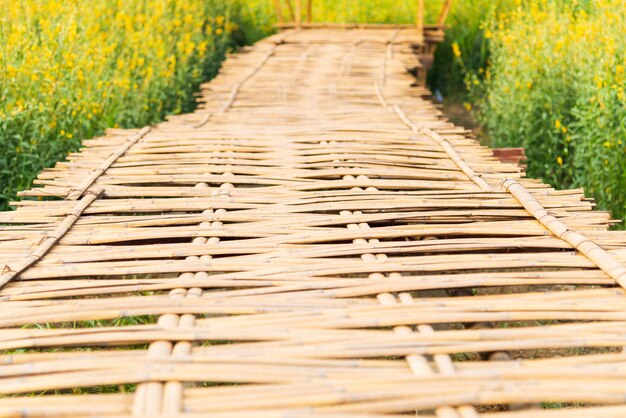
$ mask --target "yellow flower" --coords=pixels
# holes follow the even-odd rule
[[[601,89],[603,86],[603,81],[600,77],[596,75],[594,78],[594,80],[596,84],[597,88]]]
[[[562,166],[563,164],[563,160],[561,156],[557,156],[556,161],[559,166]]]
[[[459,47],[457,43],[455,41],[452,45],[452,48],[454,56],[459,57],[461,56],[461,52]]]
[[[472,105],[470,103],[466,102],[464,102],[463,105],[466,110],[469,111],[472,109]]]
[[[555,122],[555,127],[556,129],[560,129],[562,125],[561,124],[560,120],[557,119]]]

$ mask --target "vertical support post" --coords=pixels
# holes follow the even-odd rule
[[[309,23],[313,22],[312,21],[312,6],[313,0],[308,0],[307,5],[306,21]]]
[[[284,20],[282,10],[281,1],[279,0],[274,0],[274,5],[278,23],[281,24],[285,23],[284,22]]]
[[[417,4],[416,23],[418,34],[421,38],[423,38],[424,26],[424,0],[417,0]]]
[[[295,3],[295,21],[296,27],[297,29],[301,29],[302,25],[302,0],[296,0]]]
[[[453,1],[454,0],[446,0],[444,4],[443,5],[437,20],[437,25],[438,27],[442,28],[450,11]]]

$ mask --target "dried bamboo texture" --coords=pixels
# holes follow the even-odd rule
[[[38,176],[35,188],[23,192],[16,211],[0,213],[0,257],[5,284],[0,290],[0,362],[0,416],[112,416],[312,417],[367,418],[409,414],[446,418],[585,417],[622,417],[626,415],[626,298],[625,291],[626,233],[606,230],[613,221],[578,190],[558,191],[538,180],[525,178],[520,165],[501,162],[464,129],[447,121],[406,69],[419,65],[414,52],[415,28],[383,28],[286,30],[228,58],[217,78],[203,86],[199,110],[141,130],[110,130],[104,137],[87,140],[82,150]],[[565,408],[541,410],[541,403],[554,403]]]

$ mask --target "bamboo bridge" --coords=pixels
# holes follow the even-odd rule
[[[501,161],[462,127],[449,123],[406,69],[421,66],[414,47],[425,44],[421,29],[408,27],[305,28],[300,23],[229,57],[217,78],[203,86],[199,110],[140,130],[111,129],[105,136],[85,141],[84,149],[40,174],[33,189],[24,191],[15,211],[0,213],[0,349],[0,416],[123,417],[127,416],[294,417],[367,418],[400,415],[434,416],[443,418],[626,417],[626,233],[607,230],[613,221],[579,190],[558,191],[540,181],[524,177],[521,165]]]

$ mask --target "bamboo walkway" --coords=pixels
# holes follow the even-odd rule
[[[228,58],[219,77],[204,86],[199,110],[141,130],[110,130],[105,137],[85,141],[84,149],[39,175],[36,188],[25,191],[16,211],[0,213],[0,283],[0,349],[0,416],[189,416],[277,418],[324,417],[349,418],[415,414],[445,418],[626,417],[626,267],[626,233],[606,230],[612,221],[578,190],[557,191],[537,180],[525,178],[519,165],[502,162],[461,128],[446,121],[405,69],[418,64],[410,44],[419,38],[416,29],[326,29],[284,31]],[[550,402],[575,409],[541,409],[541,403]]]

